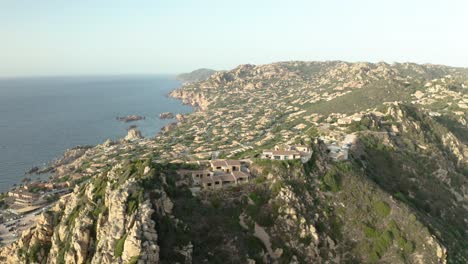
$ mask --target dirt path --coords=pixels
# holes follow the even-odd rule
[[[271,259],[273,260],[272,263],[278,263],[275,255],[272,249],[270,238],[268,234],[263,227],[259,226],[256,222],[255,224],[254,231],[254,236],[261,240],[267,250],[267,252]],[[248,230],[249,228],[245,222],[244,217],[246,216],[242,213],[239,217],[239,223],[244,229]]]
[[[270,238],[268,234],[263,227],[259,226],[256,222],[255,224],[254,235],[255,236],[261,240],[265,246],[269,255],[273,261],[272,263],[278,263],[276,259],[276,255],[274,253],[272,249],[271,244]]]

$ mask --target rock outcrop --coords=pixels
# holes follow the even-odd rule
[[[161,113],[159,116],[160,119],[172,119],[174,118],[174,114],[170,112],[163,112],[165,113]]]
[[[125,140],[131,141],[134,140],[142,139],[143,137],[141,133],[138,129],[133,129],[135,128],[128,130],[127,137],[126,135]]]
[[[51,209],[39,216],[36,226],[23,233],[20,239],[7,247],[0,249],[0,262],[5,263],[101,263],[158,263],[159,257],[158,235],[156,229],[155,223],[152,219],[155,209],[155,204],[166,204],[171,203],[161,189],[161,198],[152,200],[144,197],[143,189],[135,178],[152,177],[153,171],[145,168],[141,174],[130,177],[127,173],[132,169],[124,166],[134,166],[129,164],[115,166],[111,171],[88,183],[80,188],[76,188],[70,196],[64,197]]]
[[[116,117],[116,120],[128,123],[128,122],[132,122],[145,119],[145,117],[144,116],[134,115],[130,115],[126,116]]]

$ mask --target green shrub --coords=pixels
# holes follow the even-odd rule
[[[334,192],[338,192],[340,189],[340,175],[334,170],[329,170],[325,175],[323,179],[323,181],[326,187],[326,190]]]
[[[220,197],[215,197],[217,196],[213,197],[210,200],[210,202],[214,209],[215,208],[220,208],[222,204],[222,201]]]
[[[139,259],[139,256],[134,256],[126,263],[129,264],[137,264]]]
[[[262,252],[265,251],[264,246],[262,241],[256,237],[252,236],[248,236],[246,239],[246,243],[249,256],[257,261],[260,261],[257,263],[261,263],[262,257]]]
[[[124,247],[124,244],[127,237],[127,235],[126,233],[123,237],[118,240],[117,241],[115,245],[114,254],[115,257],[119,257],[122,256],[123,251]]]
[[[142,202],[143,198],[143,189],[141,189],[137,191],[131,193],[127,199],[127,214],[130,215],[134,213],[137,209],[140,203]]]
[[[280,180],[278,180],[274,183],[273,183],[270,189],[271,189],[272,196],[275,197],[278,195],[284,185],[284,183]]]
[[[29,248],[28,256],[27,260],[28,258],[29,263],[37,263],[38,261],[38,256],[37,256],[39,252],[42,247],[41,244],[37,243],[36,243]]]
[[[104,197],[107,185],[107,177],[103,176],[99,176],[95,178],[93,182],[94,190],[93,188],[94,194],[94,202],[96,202],[103,198]]]
[[[379,215],[381,217],[386,217],[390,214],[391,210],[390,206],[385,202],[381,201],[377,201],[379,202],[375,202],[373,205],[374,210],[378,216]]]
[[[368,226],[364,226],[364,232],[366,237],[369,238],[374,238],[378,236],[378,234],[374,227]]]
[[[405,253],[410,254],[414,252],[414,243],[411,241],[407,241],[403,249]]]
[[[75,220],[78,216],[80,212],[80,206],[76,206],[69,215],[65,222],[67,227],[68,226],[74,225]]]

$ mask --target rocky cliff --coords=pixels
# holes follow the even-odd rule
[[[157,263],[159,258],[158,236],[152,216],[156,211],[162,214],[170,211],[170,202],[163,190],[151,190],[159,193],[159,199],[148,199],[149,192],[145,192],[141,184],[155,176],[156,171],[147,165],[127,163],[117,165],[107,172],[75,189],[73,193],[64,197],[52,208],[41,215],[35,227],[23,234],[19,241],[1,250],[0,257],[3,263],[136,263],[140,260],[144,263]]]

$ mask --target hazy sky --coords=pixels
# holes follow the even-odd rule
[[[229,69],[244,63],[260,64],[288,60],[327,60],[404,62],[433,63],[468,67],[468,0],[285,0],[281,1],[271,0],[163,0],[142,1],[134,0],[78,0],[74,1],[56,0],[0,0],[0,76],[160,73],[177,73],[204,67],[219,69]]]

